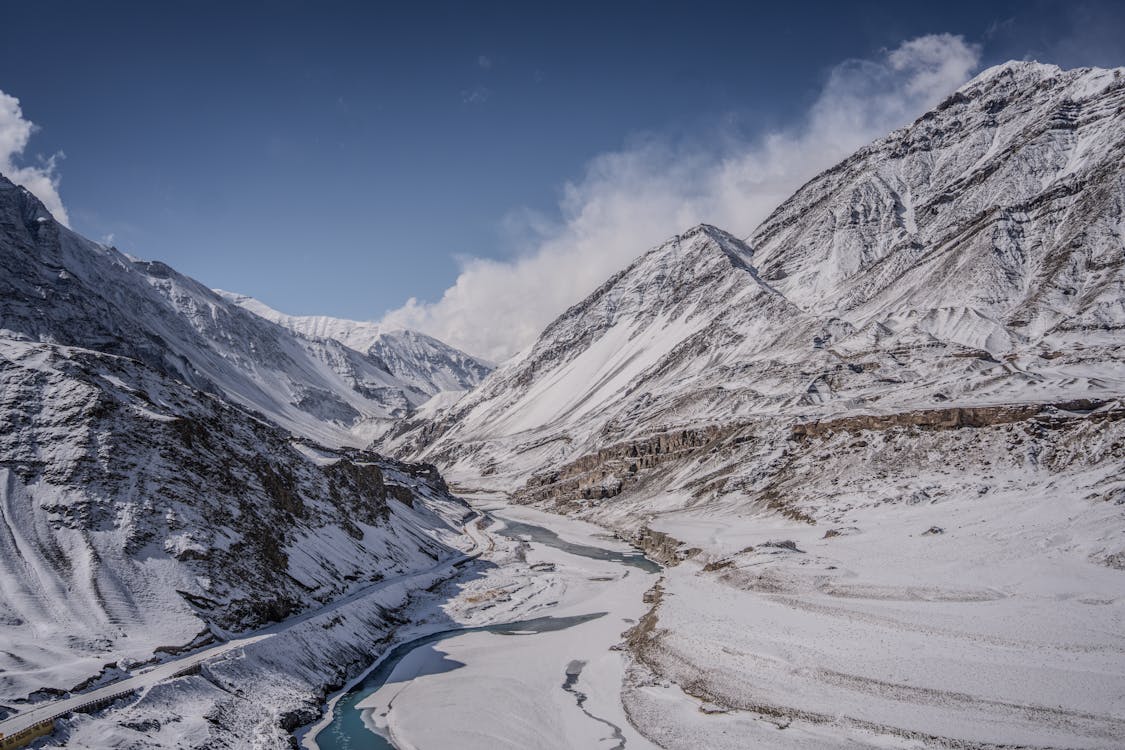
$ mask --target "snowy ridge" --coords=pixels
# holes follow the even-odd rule
[[[354,321],[323,316],[293,316],[278,311],[249,296],[216,290],[221,296],[261,317],[283,326],[307,338],[333,340],[364,354],[377,365],[405,383],[408,387],[431,396],[444,391],[465,391],[476,385],[493,369],[492,365],[420,332],[403,329],[386,329],[378,323]]]
[[[920,318],[917,325],[936,337],[1001,354],[1029,341],[1064,342],[1073,330],[1125,326],[1120,269],[1120,207],[1115,201],[1125,179],[1121,105],[1125,104],[1125,70],[1065,70],[1035,63],[1011,63],[987,70],[909,128],[891,134],[810,182],[763,223],[750,240],[764,277],[804,310],[840,317],[859,327],[871,322],[901,322],[907,314]]]
[[[366,352],[385,331],[379,323],[341,319],[325,316],[299,316],[283,313],[250,296],[222,290],[215,290],[218,294],[261,317],[274,322],[306,337],[321,339],[333,339],[357,351]]]
[[[55,223],[34,197],[0,177],[0,234],[6,273],[0,281],[0,329],[34,340],[83,347],[133,357],[174,378],[256,410],[291,430],[330,445],[362,445],[391,422],[429,398],[362,355],[333,340],[306,339],[245,310],[159,262],[134,261],[110,247],[91,242]]]

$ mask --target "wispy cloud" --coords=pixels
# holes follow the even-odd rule
[[[65,225],[69,225],[69,218],[58,192],[59,184],[58,163],[65,155],[61,152],[45,157],[37,157],[38,165],[19,165],[24,159],[24,154],[31,137],[37,129],[34,123],[24,118],[18,99],[0,91],[0,171],[13,182],[23,186],[40,199],[56,219]]]
[[[489,57],[483,54],[478,57],[477,62],[479,67],[484,70],[490,70],[493,66],[493,60]]]
[[[469,105],[478,105],[483,104],[488,101],[491,96],[491,92],[488,88],[478,85],[469,89],[461,90],[461,96],[462,102]]]
[[[525,239],[525,252],[508,262],[473,257],[462,261],[461,275],[436,303],[413,300],[384,316],[384,323],[420,329],[476,354],[500,361],[531,343],[545,325],[648,247],[698,222],[706,221],[743,235],[749,234],[764,217],[802,183],[867,142],[909,122],[957,88],[979,65],[980,50],[959,36],[943,34],[914,38],[867,60],[846,60],[832,69],[818,98],[799,123],[748,141],[723,133],[705,147],[684,145],[658,135],[636,136],[625,149],[592,159],[580,180],[565,185],[557,217],[523,211],[509,216],[506,223]]]

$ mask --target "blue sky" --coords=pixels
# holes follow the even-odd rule
[[[694,191],[701,163],[710,164],[760,144],[768,134],[800,134],[840,78],[871,64],[898,73],[892,54],[908,40],[958,34],[949,87],[984,66],[1012,58],[1033,58],[1062,65],[1125,65],[1125,11],[1119,3],[952,2],[932,3],[481,3],[353,4],[322,2],[64,3],[47,1],[6,5],[4,45],[0,45],[0,90],[19,99],[23,118],[39,126],[15,164],[34,167],[38,158],[65,152],[54,173],[73,228],[136,255],[163,260],[209,285],[251,294],[286,312],[374,319],[415,299],[392,319],[421,327],[495,358],[507,355],[598,277],[657,240],[643,232],[584,235],[605,247],[572,257],[589,275],[532,311],[538,292],[498,309],[433,308],[475,273],[505,272],[471,292],[478,297],[504,296],[508,284],[554,285],[557,269],[531,280],[524,261],[550,251],[621,193],[621,176],[680,174]],[[854,133],[867,139],[913,115],[923,99],[895,105]],[[704,208],[683,211],[684,220],[734,217],[736,225],[757,215]],[[474,331],[491,321],[522,329],[508,337],[481,338]],[[830,166],[809,161],[800,170]]]

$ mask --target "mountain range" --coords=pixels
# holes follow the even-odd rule
[[[805,184],[745,239],[702,224],[652,248],[550,324],[536,342],[454,403],[433,401],[376,441],[386,453],[434,462],[459,491],[511,499],[613,530],[668,566],[646,598],[652,609],[626,636],[628,658],[621,698],[632,725],[660,747],[1117,747],[1122,743],[1122,576],[1125,554],[1125,70],[1075,69],[1017,61],[986,70],[913,123],[870,144]]]

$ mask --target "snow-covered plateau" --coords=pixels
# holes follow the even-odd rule
[[[417,748],[1119,748],[1125,746],[1125,71],[1010,63],[986,70],[913,123],[870,144],[801,187],[745,239],[703,223],[651,248],[550,324],[531,347],[496,368],[419,333],[386,331],[374,324],[282,314],[251,298],[210,290],[158,263],[136,261],[61,227],[28,192],[0,179],[0,683],[0,733],[60,712],[42,747]]]

